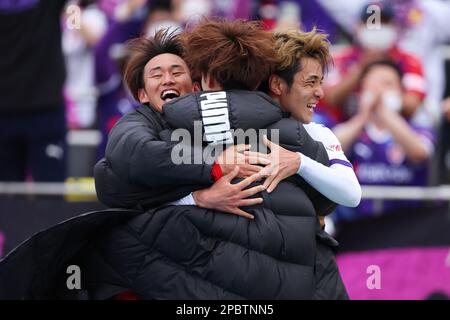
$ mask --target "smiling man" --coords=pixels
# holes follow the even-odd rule
[[[131,59],[125,74],[125,82],[130,85],[130,90],[138,101],[152,108],[157,112],[161,112],[164,103],[185,94],[192,92],[194,88],[189,69],[185,62],[181,57],[183,50],[174,35],[172,40],[169,36],[165,39],[163,33],[159,33],[153,38],[149,39],[139,38],[132,40],[129,44],[129,50],[134,53],[133,59]]]
[[[279,64],[274,74],[268,80],[268,93],[291,117],[303,123],[306,130],[313,139],[322,142],[327,152],[330,166],[325,166],[304,154],[292,152],[271,144],[271,148],[279,148],[280,158],[293,159],[285,167],[266,179],[265,183],[270,193],[284,177],[297,173],[318,191],[328,198],[341,205],[354,207],[359,204],[361,197],[361,189],[352,166],[344,154],[339,141],[330,129],[320,124],[312,122],[313,113],[317,104],[324,96],[322,83],[330,58],[328,36],[314,29],[309,32],[288,31],[275,34],[277,55],[279,60]],[[315,266],[316,287],[315,299],[344,299],[348,298],[345,287],[340,276],[333,252],[337,246],[337,242],[322,229],[316,230],[317,248]],[[324,224],[323,212],[318,212],[322,227]]]

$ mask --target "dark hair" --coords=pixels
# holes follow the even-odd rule
[[[371,63],[366,66],[362,71],[360,79],[363,79],[367,74],[370,70],[377,66],[384,66],[392,68],[395,71],[399,78],[401,80],[403,76],[403,72],[402,71],[397,63],[393,61],[388,59],[383,59],[385,60],[378,60]]]
[[[204,18],[195,26],[181,35],[186,52],[185,59],[193,74],[200,75],[210,74],[225,90],[236,89],[242,89],[253,90],[274,71],[277,62],[273,34],[262,29],[261,22],[241,20],[229,21],[221,19],[215,20]]]
[[[139,101],[138,95],[139,89],[144,88],[144,83],[143,74],[145,66],[151,59],[159,55],[168,53],[183,57],[184,51],[177,32],[168,30],[160,30],[150,39],[142,37],[130,40],[127,44],[127,49],[129,54],[129,58],[125,68],[124,77],[125,82],[135,99]]]
[[[302,70],[301,59],[309,57],[319,61],[324,73],[327,71],[328,65],[331,61],[331,57],[329,49],[330,45],[329,41],[327,39],[328,35],[319,31],[314,27],[310,32],[303,32],[296,30],[292,30],[275,33],[276,45],[278,64],[275,73],[283,79],[291,87],[296,73]]]

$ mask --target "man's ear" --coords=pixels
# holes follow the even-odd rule
[[[211,88],[211,89],[216,87],[216,82],[214,78],[210,76],[209,75],[207,79],[209,88]]]
[[[269,91],[275,95],[277,96],[281,96],[282,94],[282,83],[281,79],[278,75],[274,74],[272,74],[269,78]]]
[[[144,89],[139,89],[138,91],[138,95],[139,101],[141,104],[148,103],[149,103],[149,100],[147,95]]]
[[[198,81],[194,81],[196,82],[193,82],[193,91],[196,92],[202,91],[201,85]]]

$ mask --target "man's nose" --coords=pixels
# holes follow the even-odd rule
[[[324,93],[322,85],[319,85],[316,89],[314,93],[316,98],[321,99],[324,97]]]
[[[171,73],[167,73],[163,75],[163,83],[164,85],[171,84],[175,83],[175,79],[173,75]]]

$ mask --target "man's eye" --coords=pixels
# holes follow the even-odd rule
[[[154,74],[156,75],[151,75],[150,78],[157,79],[161,78],[163,76],[160,74]]]
[[[183,72],[174,72],[173,75],[175,76],[179,76],[183,74]]]

